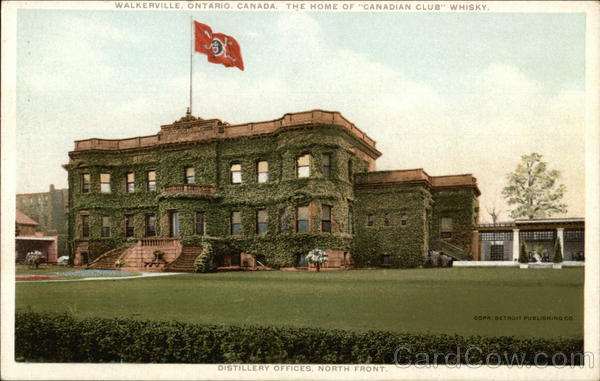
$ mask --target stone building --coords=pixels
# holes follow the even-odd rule
[[[537,251],[544,260],[551,261],[555,244],[559,240],[563,257],[567,261],[584,261],[585,222],[583,218],[547,218],[545,219],[519,219],[509,222],[502,222],[494,224],[481,224],[478,228],[480,240],[480,257],[475,259],[482,261],[518,261],[520,243],[524,242],[530,254]]]
[[[441,250],[457,259],[467,259],[478,246],[474,233],[478,218],[478,190],[476,179],[470,175],[430,176],[423,170],[376,171],[376,161],[381,155],[372,139],[337,112],[315,110],[289,114],[272,121],[232,125],[217,119],[204,120],[188,114],[174,123],[162,126],[156,135],[117,140],[93,139],[77,141],[66,166],[69,182],[69,235],[74,263],[78,266],[93,262],[92,267],[144,269],[191,271],[201,252],[210,252],[212,266],[224,268],[307,268],[306,253],[314,248],[326,249],[330,257],[325,269],[372,265],[411,267],[422,265],[427,250]]]
[[[68,189],[55,189],[54,185],[50,185],[48,192],[20,194],[16,194],[16,207],[38,223],[37,229],[47,236],[58,236],[58,247],[59,255],[69,255],[68,244]]]

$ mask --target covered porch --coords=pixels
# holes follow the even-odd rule
[[[17,236],[15,244],[15,254],[17,263],[24,263],[27,253],[37,250],[41,252],[46,263],[54,264],[57,262],[58,244],[58,236]]]
[[[583,218],[550,218],[546,219],[526,219],[494,224],[483,224],[479,226],[481,261],[518,261],[520,245],[524,242],[526,244],[530,260],[535,261],[533,258],[536,252],[543,262],[551,262],[555,243],[559,240],[564,261],[585,261],[585,224]]]

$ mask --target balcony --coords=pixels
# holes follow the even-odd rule
[[[163,187],[162,193],[165,195],[185,194],[194,195],[215,195],[217,190],[215,184],[174,184]]]

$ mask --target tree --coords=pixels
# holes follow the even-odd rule
[[[521,156],[521,161],[517,166],[514,172],[508,174],[508,185],[502,189],[502,193],[507,201],[508,205],[515,205],[514,209],[509,213],[512,218],[526,217],[530,219],[550,217],[554,214],[567,212],[567,205],[561,202],[563,196],[566,189],[565,185],[557,183],[561,173],[557,170],[548,170],[546,162],[541,161],[542,155],[535,153]]]
[[[563,262],[563,259],[561,246],[561,242],[560,238],[557,238],[554,249],[553,262],[555,263],[559,263]]]
[[[518,262],[521,263],[528,263],[529,260],[528,259],[527,247],[525,243],[526,242],[522,242],[520,246],[519,254],[518,258]]]
[[[487,212],[490,216],[492,219],[493,226],[494,225],[495,225],[502,211],[497,209],[496,205],[492,206],[494,207],[490,207],[486,208]]]

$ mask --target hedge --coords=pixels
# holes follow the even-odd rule
[[[523,358],[523,364],[534,364],[535,355],[543,352],[548,364],[552,364],[552,356],[557,353],[565,354],[556,357],[557,365],[563,365],[566,357],[568,365],[582,365],[583,340],[566,338],[547,339],[539,338],[496,337],[395,333],[378,331],[360,332],[303,328],[205,325],[185,323],[114,318],[75,318],[67,314],[38,313],[29,311],[16,313],[15,342],[15,361],[40,362],[82,362],[103,363],[114,362],[137,363],[309,363],[344,364],[355,363],[393,364],[398,347],[406,348],[399,351],[401,363],[415,363],[424,352],[432,359],[435,353],[461,353],[447,359],[438,357],[437,364],[467,363],[465,353],[468,348],[476,346],[480,349],[470,352],[469,364],[479,363],[489,354],[498,353],[503,364],[514,354]],[[495,364],[498,358],[493,357],[491,361]]]

